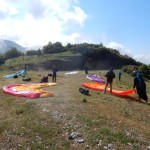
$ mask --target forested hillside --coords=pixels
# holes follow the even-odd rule
[[[132,58],[126,55],[121,55],[119,51],[115,49],[112,49],[104,47],[102,43],[98,44],[90,44],[86,43],[76,44],[72,44],[68,43],[65,47],[59,42],[53,43],[49,42],[47,45],[43,46],[43,48],[42,49],[34,50],[29,50],[24,53],[21,52],[14,48],[0,55],[0,59],[1,69],[9,69],[11,68],[22,67],[25,63],[29,69],[50,69],[54,64],[58,66],[58,70],[63,70],[84,69],[86,65],[87,66],[91,69],[96,69],[94,70],[101,69],[109,69],[110,67],[114,67],[115,69],[119,69],[127,65],[132,65],[139,66],[143,64],[139,62],[138,62]]]

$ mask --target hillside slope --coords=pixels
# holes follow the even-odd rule
[[[113,67],[117,69],[120,69],[122,66],[130,64],[135,65],[139,65],[135,63],[137,62],[127,61],[129,60],[125,58],[127,57],[116,57],[111,57],[111,59],[108,57],[102,57],[102,56],[98,59],[94,59],[89,56],[88,58],[80,53],[76,53],[68,51],[67,52],[50,54],[46,54],[38,56],[37,55],[29,56],[22,56],[17,58],[5,60],[5,64],[2,65],[1,68],[9,69],[13,68],[14,70],[15,68],[20,69],[26,64],[28,70],[41,70],[39,69],[46,70],[51,69],[53,65],[56,65],[59,71],[60,70],[76,70],[81,69],[81,70],[85,69],[85,66],[89,66],[87,67],[91,70],[108,69],[111,67]]]
[[[20,51],[23,52],[25,52],[25,48],[18,44],[12,41],[0,39],[0,53],[2,53],[2,54],[11,49],[11,48],[15,48]]]

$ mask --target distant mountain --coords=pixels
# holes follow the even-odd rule
[[[23,47],[20,45],[12,41],[0,39],[0,53],[2,54],[9,50],[11,50],[11,48],[15,48],[20,51],[24,53],[26,49],[27,48]]]

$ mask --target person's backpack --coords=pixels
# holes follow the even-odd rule
[[[18,78],[18,76],[16,75],[12,78]]]
[[[48,81],[48,76],[45,76],[41,79],[40,83],[47,83]]]
[[[79,88],[79,92],[82,94],[87,95],[89,95],[89,90],[83,89],[84,88]]]

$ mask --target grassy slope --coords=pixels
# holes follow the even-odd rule
[[[55,93],[55,97],[42,98],[36,99],[31,99],[7,95],[2,92],[2,87],[7,84],[14,83],[24,83],[21,78],[15,79],[5,79],[2,77],[8,73],[6,72],[0,72],[0,98],[1,96],[0,103],[0,149],[38,149],[42,150],[49,149],[71,150],[76,149],[84,149],[87,147],[92,150],[95,149],[99,149],[103,150],[106,145],[111,144],[117,150],[124,149],[128,150],[133,149],[145,149],[149,145],[150,137],[150,110],[149,112],[150,103],[140,102],[135,99],[126,99],[107,94],[102,94],[102,92],[90,90],[91,97],[80,94],[78,90],[83,82],[89,81],[81,70],[78,74],[65,76],[63,72],[58,72],[58,85],[44,89]],[[133,78],[126,74],[123,74],[121,83],[119,82],[117,77],[114,81],[113,87],[116,89],[128,89],[132,87],[133,82]],[[27,77],[33,78],[32,82],[39,82],[41,77],[39,75],[44,75],[49,72],[28,72]],[[73,140],[68,139],[71,132],[77,132],[80,134],[80,138],[84,139],[84,144],[79,144],[76,142],[77,138]],[[103,77],[106,71],[91,71],[88,73],[95,73],[100,75]],[[150,98],[150,81],[146,82],[148,91],[147,91]],[[136,93],[132,97],[137,98]],[[51,78],[49,78],[50,82]],[[86,102],[82,101],[86,100]]]
[[[73,53],[69,51],[67,52],[52,54],[47,54],[39,56],[35,55],[31,56],[22,56],[14,59],[10,59],[6,60],[5,64],[1,67],[3,68],[5,65],[5,69],[6,68],[13,66],[14,68],[20,66],[18,67],[23,67],[24,65],[24,64],[28,63],[35,64],[43,62],[47,60],[56,59],[65,59],[66,57],[73,56],[78,56],[82,55],[78,53]]]

